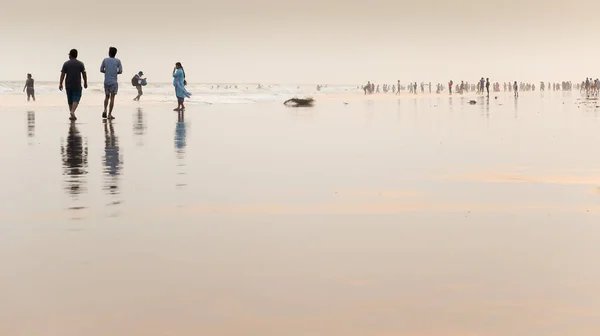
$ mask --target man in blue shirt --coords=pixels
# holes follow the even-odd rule
[[[102,118],[107,119],[115,119],[112,115],[115,97],[118,91],[118,81],[117,76],[122,73],[123,70],[120,59],[115,58],[118,50],[114,47],[109,47],[109,57],[104,59],[100,68],[100,72],[105,74],[104,85],[105,94],[104,107]],[[107,115],[107,106],[109,110]],[[108,104],[110,99],[110,105]]]

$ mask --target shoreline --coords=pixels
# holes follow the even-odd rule
[[[304,94],[292,94],[273,97],[274,99],[253,101],[247,96],[239,97],[250,101],[238,103],[216,102],[202,99],[208,95],[200,94],[194,95],[185,102],[191,105],[241,105],[264,104],[280,104],[287,99],[310,97],[314,98],[317,104],[321,102],[338,102],[342,103],[362,101],[390,101],[439,98],[480,99],[486,97],[475,93],[459,94],[450,95],[446,93],[424,93],[415,95],[407,93],[398,95],[389,93],[372,94],[366,95],[362,93],[326,93]],[[56,94],[38,95],[36,101],[27,102],[26,95],[0,95],[0,109],[13,108],[39,108],[62,107],[67,106],[66,97],[62,94]],[[156,105],[167,105],[176,104],[175,96],[146,94],[139,103],[131,100],[135,93],[124,92],[116,96],[116,106],[138,106],[142,107],[149,104]],[[95,107],[102,106],[104,95],[98,92],[83,92],[80,108]],[[506,92],[498,92],[490,94],[490,99],[505,97],[512,97],[512,93]],[[241,95],[231,95],[223,98],[235,98]],[[527,95],[533,92],[526,92]]]

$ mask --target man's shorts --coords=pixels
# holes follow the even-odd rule
[[[105,84],[104,86],[105,94],[107,95],[114,94],[116,95],[118,91],[118,84]]]
[[[71,105],[74,103],[79,103],[82,95],[82,89],[80,88],[76,89],[66,89],[68,104]]]

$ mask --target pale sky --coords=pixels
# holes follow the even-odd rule
[[[597,36],[600,31],[600,2],[591,0],[573,2],[550,0],[459,1],[327,0],[321,1],[249,0],[182,0],[178,1],[136,0],[75,1],[71,0],[4,1],[0,15],[0,43],[2,47],[0,80],[22,80],[29,71],[38,81],[58,80],[60,70],[70,48],[77,48],[87,68],[90,81],[102,81],[99,66],[110,45],[117,47],[125,70],[122,81],[127,82],[133,73],[142,69],[152,81],[168,82],[175,61],[183,62],[189,82],[336,83],[358,84],[368,80],[384,82],[471,80],[484,76],[497,81],[578,79],[589,76],[599,77]]]

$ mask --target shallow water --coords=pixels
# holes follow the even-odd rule
[[[597,335],[600,330],[600,271],[595,262],[600,252],[600,159],[594,145],[600,142],[600,109],[593,103],[581,104],[576,93],[525,93],[516,101],[507,94],[469,106],[467,97],[403,98],[399,100],[325,101],[312,108],[286,108],[280,104],[190,106],[182,118],[168,104],[117,105],[115,122],[103,123],[98,109],[82,105],[77,123],[70,124],[64,108],[29,105],[0,111],[4,117],[0,215],[0,262],[3,266],[0,291],[0,335],[334,335]]]
[[[291,96],[321,96],[329,94],[352,93],[363,93],[356,85],[327,85],[317,91],[317,85],[297,84],[266,84],[261,86],[257,83],[232,83],[228,84],[218,83],[211,84],[189,83],[187,89],[193,94],[187,104],[250,104],[260,102],[266,102],[283,101]],[[143,88],[144,95],[142,100],[146,102],[150,101],[156,103],[175,102],[173,83],[157,83],[151,82]],[[10,82],[0,81],[0,106],[6,98],[24,97],[23,88],[24,82]],[[63,98],[64,94],[58,90],[58,82],[36,82],[35,91],[39,99],[48,101],[50,96]],[[119,87],[119,98],[126,96],[136,97],[137,89],[128,82],[120,82]],[[84,97],[90,94],[104,94],[104,87],[102,82],[90,82],[88,89],[84,90]],[[58,107],[63,104],[53,104]]]

